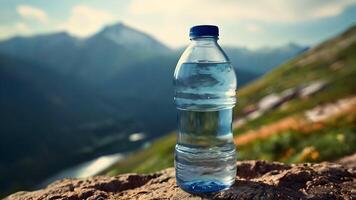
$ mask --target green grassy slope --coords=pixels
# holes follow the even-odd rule
[[[322,92],[307,101],[301,101],[297,99],[292,102],[288,109],[271,113],[268,113],[272,116],[264,116],[260,118],[269,118],[270,122],[296,112],[311,108],[319,104],[335,100],[356,93],[356,87],[354,78],[356,74],[356,27],[353,27],[339,36],[326,42],[315,48],[279,67],[267,74],[263,77],[241,89],[238,93],[238,106],[235,112],[235,117],[241,116],[241,108],[258,102],[263,97],[269,94],[282,92],[283,90],[309,83],[316,80],[324,80],[330,83],[328,87]],[[250,125],[260,126],[266,124],[258,121]],[[338,65],[341,67],[337,70],[332,69],[332,65]],[[236,130],[241,134],[246,130]],[[244,128],[252,128],[248,126]]]
[[[307,99],[294,98],[280,108],[272,110],[234,130],[234,135],[237,137],[251,130],[258,130],[263,126],[271,124],[287,117],[297,117],[301,118],[304,111],[326,103],[333,102],[339,99],[356,95],[356,27],[349,28],[349,30],[275,69],[261,78],[238,91],[238,105],[235,110],[235,118],[239,118],[243,115],[242,108],[255,104],[262,98],[268,94],[281,92],[287,89],[297,87],[318,80],[328,81],[328,85],[324,90]],[[259,139],[244,145],[238,146],[238,159],[259,159],[276,160],[286,162],[297,162],[331,160],[351,153],[356,151],[356,108],[349,113],[336,117],[322,124],[321,128],[306,131],[292,130],[287,130],[264,139]],[[173,166],[173,152],[175,141],[175,133],[171,133],[155,142],[148,148],[131,155],[125,160],[120,162],[105,172],[111,175],[127,172],[150,172]]]
[[[159,170],[169,167],[173,165],[174,158],[173,157],[174,147],[176,140],[176,136],[174,132],[173,132],[153,142],[151,146],[146,149],[141,150],[131,155],[126,159],[121,161],[109,169],[103,172],[104,174],[113,175],[124,173],[134,172],[143,173],[153,172]]]

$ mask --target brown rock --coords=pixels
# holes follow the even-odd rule
[[[100,176],[84,179],[65,179],[57,181],[40,190],[31,192],[18,192],[6,198],[12,200],[29,199],[33,200],[46,199],[50,200],[61,199],[71,200],[88,199],[96,200],[113,199],[137,199],[141,200],[152,199],[239,199],[281,199],[285,200],[290,199],[321,199],[325,200],[330,199],[356,199],[356,173],[355,169],[356,157],[352,156],[345,159],[340,160],[341,164],[331,163],[289,165],[275,162],[257,161],[245,161],[237,162],[238,171],[235,184],[229,189],[222,192],[201,197],[192,195],[183,191],[176,185],[173,167],[150,175],[128,174],[121,175],[114,177]],[[346,164],[353,167],[346,167],[342,165]]]

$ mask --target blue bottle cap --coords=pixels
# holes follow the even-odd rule
[[[197,25],[199,26],[194,26],[190,29],[190,33],[189,35],[191,38],[205,36],[211,36],[215,37],[219,36],[219,30],[217,26],[211,25]]]

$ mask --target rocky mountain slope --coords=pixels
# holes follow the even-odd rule
[[[356,153],[355,155],[345,158],[335,163],[306,164],[292,165],[284,164],[276,162],[256,161],[245,161],[237,162],[237,171],[236,182],[230,189],[217,193],[211,194],[204,196],[194,196],[183,191],[176,185],[174,173],[174,169],[171,168],[151,174],[144,175],[136,174],[125,174],[113,177],[100,176],[84,179],[67,179],[56,181],[43,189],[31,192],[18,192],[6,198],[7,200],[38,199],[70,199],[74,200],[87,199],[140,199],[144,200],[157,199],[174,199],[178,200],[189,199],[244,199],[248,200],[253,199],[279,200],[294,199],[332,200],[339,199],[352,199],[356,197],[355,187],[356,183]]]

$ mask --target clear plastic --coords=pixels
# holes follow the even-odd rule
[[[178,63],[174,74],[175,96],[174,100],[178,111],[178,133],[177,142],[175,150],[175,159],[176,177],[178,185],[184,190],[191,193],[207,193],[216,192],[230,187],[234,182],[236,174],[236,149],[233,142],[232,127],[232,110],[236,102],[236,76],[233,68],[226,55],[217,42],[217,37],[198,37],[191,39],[191,43],[182,55]]]

